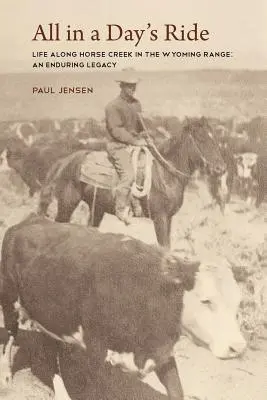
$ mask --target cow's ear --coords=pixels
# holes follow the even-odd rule
[[[163,274],[176,283],[181,283],[185,290],[192,290],[194,286],[196,273],[198,272],[200,264],[201,264],[199,260],[178,256],[175,252],[171,252],[164,255],[162,265]]]

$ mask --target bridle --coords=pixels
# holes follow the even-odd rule
[[[196,142],[190,133],[189,136],[197,152],[199,153],[200,157],[204,164],[204,167],[208,166],[210,164],[204,156],[200,149],[199,148]]]
[[[205,168],[211,165],[211,162],[208,161],[201,151],[199,147],[191,134],[189,134],[189,135],[194,146],[204,164],[204,168]],[[210,138],[215,142],[213,143],[216,143],[212,135],[210,134],[209,133]]]
[[[181,171],[175,167],[168,161],[164,158],[158,150],[153,140],[149,134],[148,133],[143,119],[141,114],[139,112],[138,114],[139,120],[145,132],[145,136],[144,136],[147,143],[148,147],[151,151],[151,152],[160,163],[174,176],[179,177],[183,177],[189,179],[191,178],[191,175],[185,173]],[[205,168],[211,164],[205,157],[199,148],[197,144],[192,135],[189,132],[189,136],[195,148],[204,164]],[[211,135],[211,139],[213,139],[214,141],[214,139]]]
[[[181,171],[175,167],[161,155],[161,154],[154,143],[153,140],[148,133],[145,133],[145,138],[147,142],[148,147],[151,151],[154,156],[155,153],[155,157],[172,175],[181,177],[182,176],[186,178],[191,178],[191,175],[185,173]],[[211,164],[205,157],[199,148],[196,142],[191,134],[188,134],[189,138],[191,139],[192,143],[199,155],[204,164],[205,168]]]

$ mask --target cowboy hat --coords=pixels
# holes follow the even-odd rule
[[[116,82],[122,83],[133,84],[137,84],[140,80],[136,75],[135,71],[131,68],[127,69],[124,69],[120,74],[119,78],[115,80],[117,81]]]

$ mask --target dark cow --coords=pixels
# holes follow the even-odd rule
[[[39,170],[36,165],[32,165],[32,168],[28,168],[26,163],[25,166],[25,161],[31,152],[31,147],[28,147],[21,139],[17,137],[13,137],[7,143],[5,152],[6,160],[8,166],[16,171],[29,188],[29,193],[31,197],[36,191],[40,189],[41,184],[38,178],[38,174]]]
[[[221,175],[208,175],[208,184],[210,193],[215,203],[219,205],[221,212],[224,213],[225,207],[230,201],[233,188],[234,179],[237,174],[237,166],[236,161],[228,143],[228,142],[221,139],[221,143],[219,145],[221,154],[226,166],[225,172]]]
[[[3,359],[2,372],[7,379],[11,372],[7,366],[12,345],[18,329],[17,315],[14,305],[18,299],[30,318],[35,321],[39,329],[61,342],[65,342],[75,344],[86,352],[88,359],[88,376],[94,376],[95,388],[95,400],[103,398],[101,393],[102,383],[97,379],[108,349],[112,349],[107,361],[121,366],[125,370],[142,378],[153,369],[167,390],[169,400],[180,400],[184,398],[179,376],[173,355],[173,347],[180,335],[182,306],[184,291],[193,289],[199,262],[190,262],[158,248],[126,236],[100,233],[96,229],[67,224],[59,224],[33,215],[21,223],[8,229],[3,241],[1,269],[1,279],[2,283],[1,296],[5,326],[9,334],[9,339]]]
[[[0,133],[0,165],[5,164],[6,160],[7,146],[13,143],[14,141],[16,148],[18,145],[18,143],[22,143],[23,149],[27,146],[23,140],[17,136],[15,131],[14,128],[15,123],[13,122],[8,122],[5,124],[3,124],[3,129]]]
[[[31,147],[26,146],[24,142],[17,138],[14,138],[7,143],[7,164],[16,171],[28,186],[30,196],[40,189],[44,181],[50,167],[59,159],[67,156],[73,152],[83,149],[94,150],[102,150],[106,148],[106,143],[102,141],[98,141],[94,140],[84,143],[76,139],[67,138],[63,139],[53,140],[43,136],[38,139]]]

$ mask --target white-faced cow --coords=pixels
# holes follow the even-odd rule
[[[12,125],[10,129],[14,132],[15,136],[24,142],[26,146],[30,147],[34,141],[34,138],[37,133],[37,129],[36,128],[32,122],[22,121],[24,122],[17,122]]]
[[[246,345],[246,341],[241,333],[237,318],[238,313],[241,300],[241,292],[237,283],[234,278],[233,273],[227,261],[221,257],[202,259],[194,288],[191,292],[186,292],[184,296],[184,308],[182,318],[183,327],[188,336],[190,337],[198,344],[207,346],[211,351],[215,357],[223,359],[235,358],[244,352]]]
[[[237,182],[238,190],[242,198],[248,202],[246,203],[251,203],[253,195],[255,191],[255,184],[256,182],[253,175],[253,169],[256,167],[258,155],[255,153],[250,152],[250,153],[237,154],[235,157],[237,161],[237,178],[238,178]]]
[[[9,334],[9,340],[2,361],[2,375],[5,379],[11,376],[10,361],[11,348],[18,329],[17,314],[13,304],[19,299],[22,306],[38,328],[58,343],[65,342],[79,347],[87,359],[86,368],[92,400],[109,397],[102,391],[109,390],[110,374],[105,372],[104,361],[119,366],[124,370],[141,378],[154,369],[166,389],[170,399],[183,399],[183,393],[172,352],[181,330],[181,320],[186,331],[194,338],[208,346],[216,357],[223,358],[236,357],[244,352],[246,343],[240,332],[236,317],[240,300],[240,292],[229,268],[223,264],[217,269],[213,263],[190,262],[164,250],[122,235],[106,234],[81,226],[54,223],[41,217],[31,216],[28,219],[8,230],[3,241],[1,271],[1,300],[6,328]],[[158,399],[148,394],[144,399]],[[124,393],[124,398],[137,398]],[[122,381],[127,378],[122,374]]]
[[[218,204],[222,213],[224,213],[226,204],[230,202],[233,187],[234,179],[237,174],[237,167],[235,158],[233,153],[227,141],[222,139],[219,145],[221,154],[224,162],[225,162],[226,168],[223,174],[216,174],[208,175],[208,184],[210,193],[214,202],[214,205]]]

